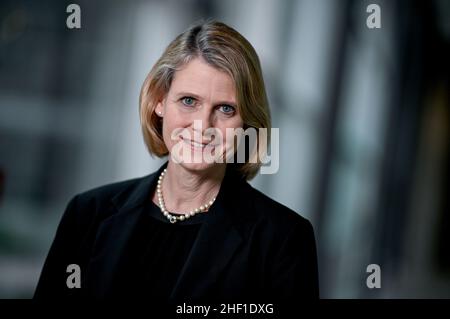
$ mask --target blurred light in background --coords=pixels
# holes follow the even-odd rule
[[[138,95],[144,78],[167,44],[189,25],[200,18],[215,18],[233,26],[253,44],[261,59],[271,106],[274,127],[280,128],[280,169],[276,175],[259,175],[251,184],[311,220],[315,228],[319,251],[321,296],[325,298],[365,298],[450,297],[449,142],[449,80],[450,4],[445,1],[331,1],[319,0],[283,1],[272,0],[228,1],[187,0],[183,1],[80,1],[82,29],[66,29],[66,1],[0,1],[0,298],[31,297],[59,220],[69,199],[77,193],[103,184],[145,175],[155,170],[163,161],[149,157],[141,136],[138,113]],[[366,266],[373,263],[380,264],[382,273],[382,289],[369,290],[366,285]],[[382,29],[368,29],[366,8],[371,2],[381,6]]]

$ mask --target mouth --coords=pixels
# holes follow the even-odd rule
[[[185,139],[182,137],[180,137],[183,142],[190,146],[191,146],[191,148],[203,150],[204,149],[207,147],[215,147],[216,145],[217,144],[209,143],[201,143],[196,141]]]

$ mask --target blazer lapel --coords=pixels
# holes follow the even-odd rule
[[[113,287],[113,281],[120,265],[120,260],[124,255],[127,243],[132,234],[132,230],[134,229],[138,222],[141,210],[122,210],[120,213],[104,221],[99,228],[97,237],[94,244],[93,253],[93,258],[89,261],[88,271],[89,295],[100,298],[110,297]]]
[[[242,202],[236,195],[236,182],[239,182],[228,169],[218,196],[210,211],[211,215],[206,218],[191,249],[170,296],[170,300],[178,300],[187,298],[194,299],[202,298],[227,265],[236,250],[242,242],[242,237],[235,225],[236,219],[232,217],[242,215],[237,204],[234,208],[231,203]],[[111,296],[115,276],[120,269],[120,262],[126,255],[127,244],[132,235],[143,212],[143,205],[150,195],[151,189],[163,169],[167,166],[167,161],[158,171],[140,180],[135,188],[131,193],[125,192],[118,194],[112,201],[117,211],[100,224],[93,249],[93,256],[89,263],[87,272],[88,294],[100,298]]]
[[[100,298],[104,298],[110,296],[113,288],[114,279],[119,269],[121,258],[126,255],[126,247],[139,221],[140,217],[143,212],[143,205],[150,194],[150,190],[160,172],[166,167],[166,162],[157,172],[142,178],[131,193],[124,192],[117,195],[112,200],[116,212],[102,222],[99,227],[93,248],[93,254],[88,266],[87,277],[88,289],[88,295]]]
[[[192,247],[189,255],[171,294],[170,301],[191,300],[199,300],[207,297],[208,290],[214,283],[217,279],[220,273],[224,270],[243,240],[242,236],[236,227],[235,219],[234,217],[239,215],[238,206],[233,207],[232,203],[240,202],[238,197],[231,198],[231,194],[230,190],[237,187],[236,183],[238,181],[229,169],[221,186],[220,192],[214,204],[209,212],[210,216],[204,222]]]
[[[170,297],[171,300],[179,300],[189,298],[189,300],[204,298],[208,289],[217,279],[221,271],[223,271],[236,250],[242,242],[242,238],[230,221],[222,207],[217,207],[212,218],[205,220],[192,247],[191,251],[182,270]]]

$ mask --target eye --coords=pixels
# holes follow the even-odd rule
[[[221,113],[222,111],[224,114],[228,114],[229,115],[234,113],[235,112],[235,108],[233,106],[227,105],[224,105],[220,106]]]
[[[184,97],[180,99],[182,100],[181,101],[184,105],[189,106],[193,106],[195,102],[195,99],[192,97]]]

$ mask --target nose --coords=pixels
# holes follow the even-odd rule
[[[200,136],[204,136],[205,135],[205,131],[209,129],[214,127],[214,115],[212,111],[207,107],[202,108],[198,113],[197,111],[197,116],[195,117],[193,125],[194,131],[196,133],[200,135]]]

